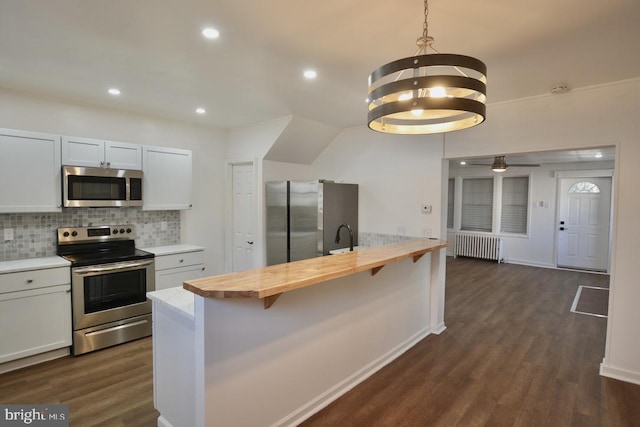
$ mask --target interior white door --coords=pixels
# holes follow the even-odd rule
[[[254,238],[254,219],[255,215],[254,196],[254,170],[252,164],[237,164],[232,166],[232,180],[233,196],[232,205],[233,213],[232,226],[233,244],[232,271],[237,272],[254,268],[253,256]]]
[[[609,256],[610,212],[611,208],[611,178],[561,178],[560,183],[558,239],[558,266],[600,271],[607,271]]]

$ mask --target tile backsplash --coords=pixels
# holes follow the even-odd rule
[[[359,231],[358,236],[358,243],[360,246],[369,247],[382,245],[400,242],[408,240],[415,238],[413,237],[400,235],[395,235],[375,233],[363,232]]]
[[[180,211],[144,211],[140,208],[129,208],[89,208],[67,209],[62,212],[46,213],[0,213],[0,261],[52,256],[56,254],[56,230],[60,227],[67,227],[134,224],[136,228],[136,247],[148,247],[180,243]],[[13,240],[4,241],[4,229],[13,229]],[[166,229],[162,226],[166,223]]]

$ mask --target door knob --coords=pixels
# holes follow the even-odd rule
[[[251,241],[247,241],[248,242],[246,243],[251,245],[255,242]]]
[[[560,227],[559,229],[560,231],[564,231],[565,229],[565,227]]]

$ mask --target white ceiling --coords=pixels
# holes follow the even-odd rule
[[[328,0],[316,1],[286,0],[106,0],[0,0],[0,87],[61,99],[230,128],[291,115],[342,128],[366,124],[367,75],[381,64],[415,53],[415,39],[422,34],[423,2],[418,0]],[[439,52],[472,55],[488,64],[488,103],[547,93],[560,82],[574,88],[640,77],[640,0],[587,1],[583,0],[483,0],[430,0],[429,31]],[[203,40],[200,30],[211,24],[222,32],[218,40]],[[311,66],[319,72],[316,81],[303,80],[302,71]],[[114,85],[123,91],[119,98],[108,97],[106,90]],[[198,105],[207,108],[206,116],[193,114]]]

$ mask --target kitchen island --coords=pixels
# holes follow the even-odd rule
[[[186,281],[183,289],[175,288],[149,293],[154,305],[154,390],[156,407],[160,413],[158,426],[295,425],[330,403],[397,357],[427,335],[444,331],[443,315],[444,299],[444,241],[429,239],[415,239],[404,242],[241,272]]]

